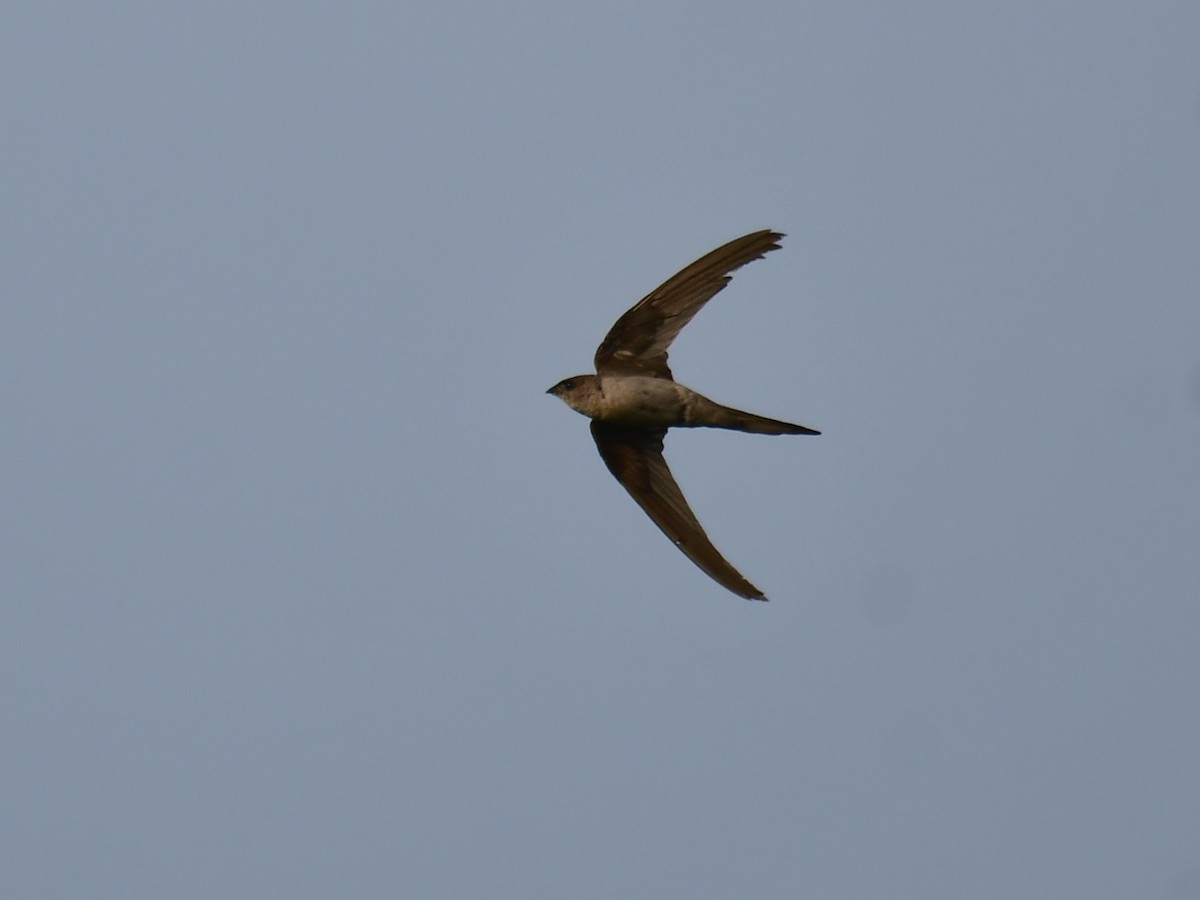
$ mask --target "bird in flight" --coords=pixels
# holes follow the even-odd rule
[[[720,405],[675,381],[667,363],[667,351],[675,338],[701,308],[730,282],[732,272],[778,248],[782,233],[762,230],[736,239],[708,253],[667,280],[619,318],[600,345],[594,359],[597,374],[578,375],[562,380],[547,391],[592,420],[590,432],[608,469],[667,537],[697,566],[725,588],[746,599],[766,600],[765,595],[745,578],[715,549],[687,502],[663,457],[663,440],[669,427],[712,427],[761,434],[820,434],[813,429],[751,414]]]

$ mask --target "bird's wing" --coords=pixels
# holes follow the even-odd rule
[[[710,252],[679,272],[645,297],[618,319],[596,352],[595,365],[599,374],[636,374],[672,378],[667,363],[667,352],[671,343],[702,306],[729,283],[733,271],[779,247],[779,240],[785,235],[768,230],[762,230],[736,239]]]
[[[625,428],[592,420],[591,430],[600,455],[611,472],[668,538],[701,569],[727,589],[744,598],[766,600],[762,592],[744,578],[714,547],[690,508],[667,465],[662,452],[665,429],[655,430]]]

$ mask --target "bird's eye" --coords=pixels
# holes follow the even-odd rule
[[[573,390],[575,386],[575,382],[574,379],[567,379],[562,382],[563,388],[567,390]]]

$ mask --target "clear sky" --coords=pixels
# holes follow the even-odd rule
[[[458,4],[418,3],[9,4],[0,33],[0,462],[0,893],[11,898],[1089,898],[1200,899],[1200,6],[1191,0],[1151,2]],[[667,438],[667,458],[714,542],[773,602],[747,603],[721,590],[672,548],[604,469],[582,419],[543,391],[590,366],[595,347],[620,313],[674,271],[727,239],[768,226],[788,233],[781,250],[750,266],[683,332],[670,357],[679,380],[724,403],[822,429],[816,439],[684,430]]]

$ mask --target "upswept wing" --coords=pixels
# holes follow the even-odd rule
[[[662,452],[666,429],[654,430],[624,428],[592,420],[591,431],[600,454],[610,471],[654,522],[688,558],[717,582],[745,599],[767,600],[762,592],[744,578],[714,547],[690,508],[667,465]]]
[[[671,343],[702,306],[729,283],[733,271],[779,247],[779,240],[785,235],[768,230],[762,230],[736,239],[712,251],[677,273],[645,297],[618,319],[596,352],[595,365],[599,374],[636,374],[672,378],[667,362],[667,352]]]

